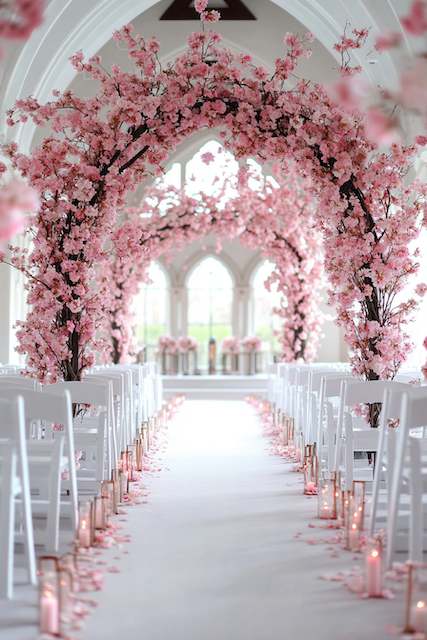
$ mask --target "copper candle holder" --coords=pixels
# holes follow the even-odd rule
[[[112,469],[112,480],[114,489],[114,493],[113,510],[116,515],[119,513],[119,505],[121,501],[120,480],[120,469]]]
[[[94,528],[100,530],[105,530],[107,527],[107,520],[106,507],[107,509],[106,501],[109,499],[101,495],[94,498],[93,513],[94,511]]]
[[[318,496],[318,517],[321,519],[337,519],[337,483],[335,474],[332,474],[332,477],[322,478],[319,483]]]

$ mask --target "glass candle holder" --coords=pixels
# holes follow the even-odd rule
[[[358,524],[360,533],[364,530],[365,509],[366,495],[366,481],[353,481],[352,486],[352,492],[353,514],[354,521]]]
[[[345,532],[344,541],[344,548],[351,551],[357,551],[360,547],[360,536],[359,515],[357,511],[355,511],[353,496],[350,494],[345,501],[344,523],[345,522],[344,528]]]
[[[60,568],[67,571],[71,573],[73,578],[72,582],[73,592],[75,593],[79,591],[79,571],[77,561],[77,557],[75,553],[67,553],[59,558],[59,564]]]
[[[144,453],[148,451],[149,448],[148,443],[148,422],[146,421],[144,421],[142,429],[143,443]]]
[[[60,590],[59,579],[59,569],[58,558],[51,556],[42,556],[39,559],[39,628],[41,634],[47,634],[52,636],[59,637],[61,632],[60,625],[60,607],[59,594]]]
[[[77,534],[77,538],[79,546],[83,548],[89,548],[92,543],[92,506],[89,501],[79,505],[79,522]]]
[[[331,477],[325,477],[320,480],[318,492],[318,517],[321,519],[337,519],[337,487],[335,475]]]
[[[349,510],[351,499],[351,491],[341,489],[338,503],[339,507],[339,525],[346,529],[349,515]]]
[[[120,469],[112,469],[112,480],[114,488],[114,501],[113,505],[114,513],[118,515],[121,495],[120,486]]]
[[[60,566],[58,575],[59,579],[59,590],[60,616],[61,622],[68,622],[71,620],[72,616],[74,601],[73,594],[75,590],[73,573],[68,569]]]
[[[123,502],[125,497],[126,495],[127,497],[129,489],[128,472],[125,470],[120,470],[119,473],[120,496],[120,502]]]
[[[94,497],[94,506],[95,524],[94,522],[95,529],[101,530],[105,529],[107,525],[106,508],[106,500],[109,498],[105,498],[101,496]]]
[[[313,461],[313,453],[314,449],[313,445],[306,445],[304,449],[303,469],[304,471],[304,493],[312,495],[316,489],[316,479],[314,474]]]
[[[138,472],[142,472],[142,458],[141,443],[139,439],[140,438],[135,438],[134,442],[135,452],[135,467]]]
[[[127,446],[128,466],[129,481],[134,482],[137,480],[135,472],[136,470],[136,448],[134,444],[132,444]]]
[[[383,545],[381,539],[373,539],[366,544],[365,555],[365,574],[366,592],[369,598],[383,597]]]
[[[101,481],[101,496],[106,499],[105,503],[105,507],[107,523],[112,514],[115,513],[114,496],[114,482],[110,480],[111,481]]]
[[[403,634],[417,634],[417,637],[427,638],[427,564],[423,563],[410,563],[407,564],[407,580],[405,604],[405,622],[403,630]]]
[[[128,460],[127,451],[121,451],[120,459],[119,464],[119,469],[123,471],[128,471]]]

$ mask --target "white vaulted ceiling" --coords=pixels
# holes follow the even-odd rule
[[[184,47],[186,34],[198,28],[197,22],[159,22],[158,18],[172,0],[50,0],[45,21],[20,50],[12,51],[6,67],[3,71],[1,100],[2,112],[13,104],[17,98],[33,95],[43,102],[50,98],[52,89],[63,89],[72,84],[75,90],[84,95],[89,89],[83,83],[75,82],[75,74],[68,61],[73,52],[81,49],[88,56],[100,51],[106,64],[126,58],[111,41],[111,34],[125,23],[134,22],[136,29],[146,35],[154,35],[160,38],[163,55],[168,59]],[[258,61],[268,64],[282,51],[282,36],[287,31],[308,29],[316,35],[313,57],[303,67],[302,74],[315,80],[324,81],[330,78],[335,64],[332,47],[342,33],[346,24],[357,27],[368,26],[374,35],[387,29],[400,30],[399,18],[406,10],[410,0],[246,0],[246,4],[259,19],[255,22],[224,22],[214,26],[223,34],[227,44],[251,53]],[[363,53],[358,61],[373,84],[392,83],[397,76],[396,71],[397,60],[388,55],[376,56]],[[34,131],[30,123],[6,133],[18,142],[23,150],[30,146]],[[407,51],[410,52],[410,43],[406,42]]]

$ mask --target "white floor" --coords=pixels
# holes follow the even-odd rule
[[[87,640],[111,640],[121,638],[129,640],[271,640],[299,638],[303,640],[381,640],[389,637],[386,632],[387,624],[400,622],[401,601],[362,601],[336,583],[319,580],[320,575],[352,566],[351,554],[344,553],[332,560],[325,545],[312,546],[293,538],[297,530],[309,535],[308,523],[315,510],[315,499],[301,497],[300,475],[290,472],[290,465],[269,454],[251,409],[242,402],[192,402],[185,403],[177,420],[170,429],[170,444],[166,460],[167,470],[151,481],[152,492],[148,504],[131,510],[128,525],[134,536],[120,574],[109,576],[99,607],[88,621],[82,639]],[[319,530],[317,536],[332,536],[331,532]]]
[[[387,625],[401,623],[402,600],[362,601],[339,584],[318,579],[321,575],[351,568],[353,555],[342,552],[337,559],[327,545],[310,545],[293,537],[300,531],[305,537],[328,538],[333,532],[307,527],[315,514],[316,499],[301,496],[301,476],[291,472],[291,465],[270,454],[252,410],[244,402],[193,401],[185,403],[169,431],[169,444],[162,472],[148,478],[150,493],[147,504],[131,507],[123,530],[131,533],[132,539],[117,562],[120,574],[106,573],[105,589],[94,597],[100,602],[81,632],[71,634],[80,640],[294,640],[387,640]],[[31,640],[38,636],[31,624],[35,610],[21,609],[20,633],[11,619],[19,611],[14,604],[11,609],[0,608],[0,640]]]

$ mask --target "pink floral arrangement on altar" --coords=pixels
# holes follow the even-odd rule
[[[198,346],[198,342],[195,338],[191,337],[182,336],[177,339],[177,344],[178,350],[182,353],[192,352],[197,350]]]
[[[165,335],[160,337],[158,341],[158,345],[159,351],[163,353],[174,354],[177,352],[178,347],[176,339],[170,336]]]
[[[221,347],[222,353],[227,354],[238,354],[240,350],[240,342],[239,338],[231,336],[226,338],[222,342]]]
[[[241,342],[241,345],[244,351],[260,351],[261,349],[262,343],[261,339],[257,336],[248,336],[244,338],[243,338]]]

